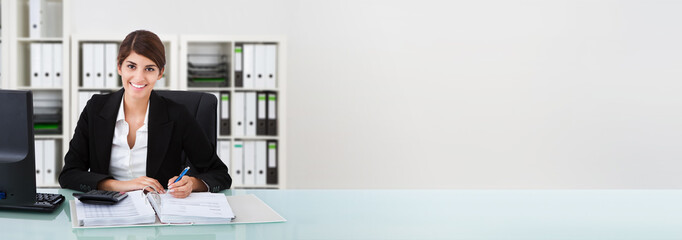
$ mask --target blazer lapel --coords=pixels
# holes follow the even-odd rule
[[[121,89],[111,95],[100,111],[97,118],[93,123],[93,133],[95,145],[95,151],[97,159],[102,165],[104,172],[109,172],[111,153],[116,117],[121,103],[124,89]]]
[[[150,105],[148,123],[148,140],[147,163],[147,176],[151,177],[155,176],[162,164],[166,154],[173,129],[173,122],[169,121],[167,109],[167,106],[164,100],[155,93],[155,91],[152,91],[150,97]]]

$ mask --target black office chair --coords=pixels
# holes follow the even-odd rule
[[[189,110],[190,114],[193,114],[198,123],[205,133],[215,150],[217,139],[217,98],[213,94],[201,92],[181,91],[159,90],[154,90],[158,95],[166,98],[183,105]],[[182,154],[182,158],[187,159],[184,152]],[[188,160],[187,165],[193,168]]]

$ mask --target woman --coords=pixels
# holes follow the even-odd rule
[[[161,78],[165,69],[165,49],[157,35],[149,31],[140,30],[130,33],[121,43],[117,60],[118,64],[118,72],[121,76],[123,89],[110,94],[93,96],[82,112],[65,158],[65,164],[59,178],[60,185],[64,188],[85,191],[96,189],[113,191],[152,190],[164,193],[167,186],[169,193],[178,198],[188,197],[191,192],[209,191],[216,192],[230,187],[231,179],[227,172],[227,168],[218,157],[213,146],[185,107],[158,95],[152,90],[157,80]],[[188,174],[173,183],[187,163],[180,157],[183,150],[192,163],[192,175]]]

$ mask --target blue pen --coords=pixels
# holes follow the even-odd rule
[[[179,176],[173,183],[175,183],[179,181],[187,172],[190,168],[189,166],[185,168]]]

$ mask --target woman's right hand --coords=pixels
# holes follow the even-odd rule
[[[121,181],[112,179],[108,179],[101,181],[98,185],[98,189],[110,191],[114,191],[125,192],[137,190],[147,190],[145,191],[155,190],[159,193],[165,193],[163,186],[155,179],[146,176],[142,176],[128,181]]]

